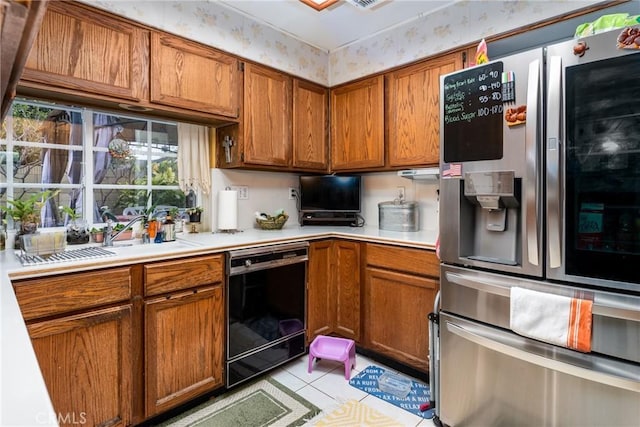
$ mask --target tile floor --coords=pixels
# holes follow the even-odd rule
[[[315,419],[318,420],[330,413],[348,400],[355,399],[375,409],[381,413],[397,421],[399,426],[424,427],[431,427],[436,425],[430,420],[426,420],[399,408],[376,397],[349,385],[344,376],[344,367],[343,363],[326,360],[322,360],[315,363],[314,368],[311,374],[307,373],[308,354],[296,360],[292,361],[269,373],[268,375],[318,407],[323,410],[323,414]],[[366,357],[358,354],[356,358],[356,367],[352,372],[352,377],[370,365],[375,365],[394,372],[396,371]]]

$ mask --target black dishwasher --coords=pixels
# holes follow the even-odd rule
[[[306,309],[306,291],[308,252],[308,242],[293,243],[238,250],[228,252],[226,300],[227,332],[226,371],[226,387],[232,387],[297,357],[305,353]]]

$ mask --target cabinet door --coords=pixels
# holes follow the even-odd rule
[[[126,426],[131,424],[132,380],[132,334],[131,305],[125,305],[31,324],[28,328],[36,355],[60,425]]]
[[[328,167],[328,90],[324,87],[300,80],[293,79],[293,166],[298,168],[311,169],[326,171]]]
[[[45,85],[50,88],[55,87],[137,101],[147,95],[142,93],[148,73],[148,32],[111,16],[81,7],[69,2],[50,2],[39,32],[26,63],[21,80]]]
[[[433,279],[397,272],[368,267],[365,274],[365,306],[364,321],[366,325],[366,346],[375,351],[424,371],[428,371],[428,314],[432,311],[437,286],[437,282]]]
[[[146,405],[145,412],[147,417],[157,414],[215,388],[223,384],[223,366],[224,344],[223,338],[224,320],[224,311],[221,285],[159,298],[145,302],[145,396]]]
[[[290,166],[291,160],[291,78],[283,73],[253,64],[246,63],[244,72],[244,163],[271,166]]]
[[[438,165],[439,161],[439,128],[440,124],[439,89],[440,75],[450,73],[462,67],[462,57],[460,53],[455,53],[428,60],[413,66],[405,67],[388,75],[388,150],[389,166],[394,167]]]
[[[333,248],[335,291],[334,299],[336,307],[336,324],[335,331],[340,335],[354,340],[359,342],[361,336],[360,299],[360,244],[355,242],[336,240]]]
[[[377,76],[331,90],[331,160],[332,170],[367,169],[384,166],[384,81],[383,76]]]
[[[309,343],[318,335],[328,335],[334,332],[336,307],[332,273],[332,241],[328,241],[312,242],[309,247],[308,278],[307,301],[307,337]]]
[[[151,36],[151,69],[150,90],[151,102],[231,117],[238,117],[239,113],[240,80],[239,61],[233,57],[220,52],[212,48],[194,43],[172,35],[153,32]]]

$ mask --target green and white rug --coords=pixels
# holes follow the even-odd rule
[[[167,427],[225,427],[300,426],[318,414],[320,409],[272,379],[267,378],[252,383],[227,394],[222,395],[162,424]]]

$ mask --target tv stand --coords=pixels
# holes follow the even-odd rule
[[[338,226],[351,226],[357,224],[357,213],[347,212],[300,212],[300,225],[315,225]]]

